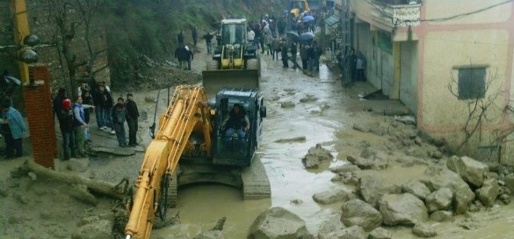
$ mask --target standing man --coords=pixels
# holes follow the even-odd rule
[[[181,32],[177,35],[177,39],[178,45],[183,45],[184,43],[184,38],[183,31],[179,31]]]
[[[62,133],[63,139],[63,148],[64,160],[69,160],[71,156],[76,158],[76,149],[74,133],[73,128],[74,114],[72,108],[72,104],[69,99],[65,99],[62,103],[62,108],[59,114],[61,119],[60,129]]]
[[[126,118],[128,126],[129,132],[129,146],[134,147],[138,145],[136,138],[136,134],[138,129],[138,120],[139,114],[136,102],[134,101],[133,100],[133,95],[129,93],[128,95],[127,93],[127,99],[126,104],[127,116]]]
[[[73,109],[74,115],[74,119],[73,123],[74,127],[75,140],[79,157],[86,157],[85,148],[85,135],[88,128],[88,125],[86,121],[86,116],[85,109],[96,108],[91,105],[87,105],[83,104],[83,100],[81,96],[76,98],[76,100]]]
[[[113,107],[112,112],[113,125],[114,127],[118,142],[120,147],[126,147],[127,145],[125,134],[125,131],[124,124],[126,120],[126,116],[127,112],[126,107],[124,103],[124,99],[120,96],[117,101],[117,104]]]
[[[298,48],[296,43],[293,39],[293,41],[291,41],[291,59],[293,63],[293,69],[296,69],[298,64],[297,61],[297,54]]]
[[[194,58],[193,52],[192,52],[190,48],[187,45],[184,47],[186,51],[185,53],[187,57],[186,59],[187,65],[187,69],[190,70],[191,70],[191,63]]]
[[[247,38],[249,42],[253,44],[253,42],[255,38],[255,32],[249,27],[247,27]]]
[[[284,39],[282,39],[281,46],[281,59],[282,57],[283,68],[288,68],[288,48],[287,44]]]
[[[62,104],[63,100],[67,98],[66,94],[66,90],[64,88],[60,88],[58,91],[58,93],[54,99],[53,100],[53,109],[55,114],[58,115],[60,112],[62,108]],[[58,118],[60,124],[60,120],[58,116]]]
[[[209,32],[207,33],[202,37],[205,39],[207,51],[207,54],[212,54],[212,44],[213,34],[212,36]]]
[[[192,32],[192,37],[194,45],[195,49],[196,48],[198,35],[197,32],[196,27],[193,27]]]
[[[6,146],[5,153],[6,158],[22,157],[22,139],[23,133],[26,129],[24,121],[19,111],[10,106],[10,101],[3,101],[1,107],[2,105],[3,117],[2,125],[3,131],[3,135],[5,139],[5,144]]]

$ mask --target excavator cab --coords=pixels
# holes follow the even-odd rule
[[[217,109],[217,113],[214,117],[215,136],[213,140],[214,149],[213,154],[213,163],[217,165],[222,165],[244,167],[249,166],[262,135],[262,125],[263,119],[266,115],[266,108],[263,104],[263,96],[255,89],[244,89],[224,88],[217,93],[214,109]],[[248,118],[250,124],[249,129],[241,140],[237,134],[226,136],[226,129],[222,129],[222,124],[229,116],[231,110],[237,103]]]

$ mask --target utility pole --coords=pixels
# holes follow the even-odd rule
[[[11,10],[13,14],[14,38],[17,50],[17,56],[19,67],[25,110],[30,131],[30,139],[32,146],[32,155],[36,163],[47,168],[54,168],[54,160],[57,154],[57,149],[56,145],[57,141],[55,133],[54,117],[51,103],[50,80],[50,73],[47,65],[43,64],[34,65],[38,59],[36,52],[32,48],[40,42],[37,36],[30,34],[28,20],[27,8],[25,0],[11,0]]]

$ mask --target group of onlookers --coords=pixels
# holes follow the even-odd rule
[[[127,94],[127,102],[120,96],[115,105],[109,87],[103,82],[90,89],[85,82],[78,89],[78,94],[73,101],[68,98],[66,90],[63,88],[59,89],[57,96],[53,99],[53,109],[57,117],[62,135],[63,147],[63,158],[66,160],[72,157],[86,157],[86,143],[92,142],[90,134],[90,124],[91,114],[94,109],[98,129],[117,136],[118,143],[120,147],[134,146],[138,145],[136,140],[137,124],[137,120],[139,116],[137,105],[133,100],[132,94]],[[127,120],[129,131],[129,142],[126,141],[124,124]]]

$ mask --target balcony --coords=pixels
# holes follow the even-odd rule
[[[372,5],[371,14],[372,19],[377,22],[384,24],[389,27],[395,28],[420,25],[419,24],[421,8],[420,0],[375,0],[370,4]]]

